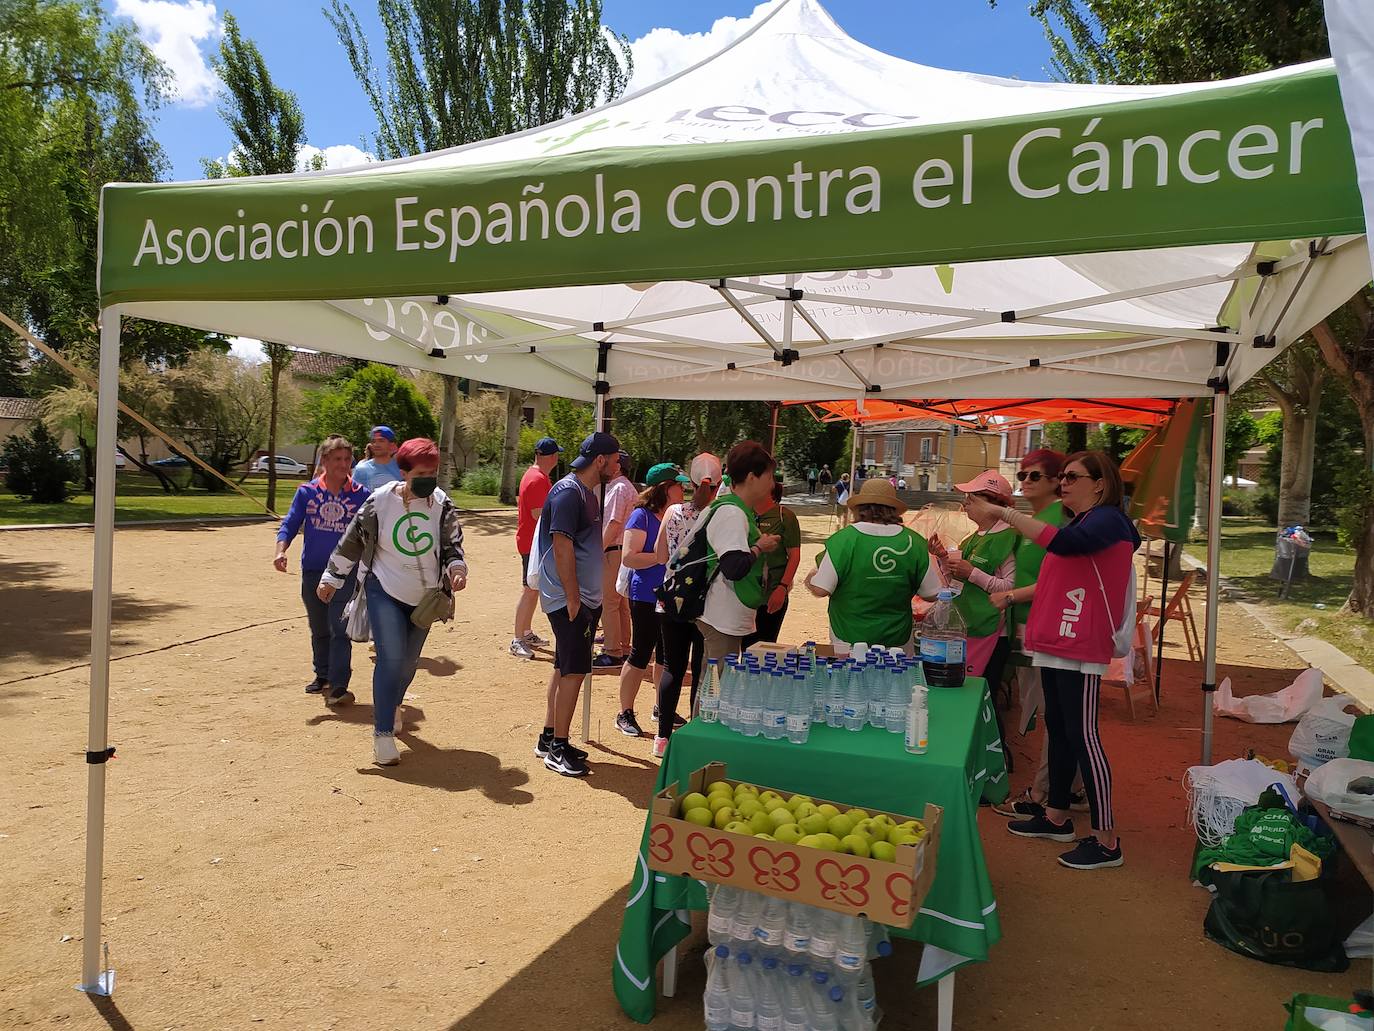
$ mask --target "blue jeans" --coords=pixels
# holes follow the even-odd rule
[[[311,637],[313,665],[317,679],[328,682],[332,693],[338,694],[347,689],[351,678],[351,642],[346,631],[344,609],[354,592],[356,581],[352,572],[328,604],[321,601],[315,592],[324,570],[302,570],[301,579],[302,598],[307,612]]]
[[[371,631],[377,652],[373,679],[374,730],[377,734],[394,733],[395,710],[402,702],[416,672],[417,664],[430,629],[415,626],[409,618],[415,607],[398,601],[386,593],[375,576],[369,572],[364,583]]]

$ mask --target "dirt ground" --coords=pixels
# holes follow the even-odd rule
[[[384,1028],[498,1031],[556,1027],[576,1031],[632,1027],[613,999],[610,973],[622,906],[655,770],[648,739],[633,742],[614,732],[614,680],[595,681],[591,777],[578,782],[551,775],[533,755],[549,667],[506,655],[517,579],[511,514],[473,514],[465,520],[472,573],[455,621],[433,633],[409,702],[401,766],[384,772],[370,765],[369,653],[355,648],[357,706],[335,715],[301,690],[311,673],[297,576],[271,570],[271,526],[122,530],[117,534],[110,737],[120,756],[110,767],[104,927],[119,984],[113,1000],[98,1003],[73,989],[80,967],[91,534],[74,530],[0,535],[0,715],[9,762],[0,778],[0,1026],[127,1029]],[[1187,882],[1191,843],[1180,777],[1199,755],[1200,667],[1175,658],[1166,664],[1163,711],[1155,716],[1141,692],[1136,722],[1129,722],[1120,690],[1107,690],[1102,707],[1128,863],[1121,869],[1086,875],[1057,867],[1054,845],[1013,839],[989,810],[979,817],[1005,935],[989,960],[957,974],[956,1028],[1279,1029],[1285,1000],[1299,990],[1344,995],[1371,982],[1368,960],[1336,976],[1268,966],[1233,955],[1202,937],[1207,895]],[[1225,605],[1220,657],[1242,693],[1278,689],[1294,676],[1292,656],[1233,606]],[[906,942],[876,969],[887,1029],[934,1027],[936,991],[911,988],[920,948]],[[655,1027],[700,1028],[701,929],[684,961],[678,998],[662,1001]],[[1284,753],[1289,730],[1218,720],[1216,757]],[[800,591],[787,624],[789,638],[823,637],[824,608]],[[1368,888],[1345,880],[1352,926],[1371,910]],[[1014,742],[1020,787],[1039,739]],[[810,542],[826,532],[825,518],[803,518]]]

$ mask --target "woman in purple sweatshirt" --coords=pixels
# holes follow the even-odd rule
[[[1074,848],[1058,858],[1061,865],[1082,870],[1120,866],[1124,860],[1112,809],[1111,771],[1098,731],[1098,706],[1101,678],[1113,656],[1113,636],[1125,613],[1133,555],[1141,539],[1122,507],[1123,485],[1115,463],[1101,450],[1071,454],[1059,476],[1064,507],[1077,514],[1067,525],[1056,529],[1008,506],[997,513],[1018,532],[1046,550],[1024,634],[1024,645],[1041,673],[1049,749],[1049,795],[1044,814],[1008,824],[1012,834],[1068,842],[1076,841],[1069,806],[1075,769],[1081,771],[1090,806],[1093,834],[1078,839]]]

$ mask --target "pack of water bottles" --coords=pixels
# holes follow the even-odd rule
[[[706,1031],[873,1031],[880,1018],[870,960],[892,953],[885,927],[863,919],[726,886],[717,886],[712,893],[708,918],[707,978],[704,999]]]
[[[926,751],[928,740],[927,690],[922,663],[897,648],[883,649],[857,643],[850,658],[837,659],[818,656],[815,642],[807,642],[798,652],[746,653],[708,661],[699,695],[699,714],[704,723],[718,723],[745,736],[805,744],[812,726],[820,724],[856,732],[868,726],[905,736],[907,750],[917,755]]]

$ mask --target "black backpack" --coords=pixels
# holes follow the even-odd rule
[[[712,504],[705,517],[693,530],[686,543],[679,548],[677,553],[670,556],[663,582],[654,592],[663,609],[666,618],[676,623],[693,623],[703,615],[707,593],[711,584],[720,573],[719,563],[714,571],[707,575],[707,568],[709,560],[706,528],[718,507]]]

